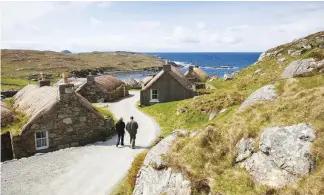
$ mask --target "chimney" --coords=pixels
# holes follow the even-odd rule
[[[193,68],[193,66],[189,66],[189,73],[192,73],[193,71],[194,66]]]
[[[70,83],[68,83],[67,73],[62,73],[63,83],[59,84],[59,99],[65,101],[63,100],[68,100],[70,96],[70,94],[74,92],[74,84]]]
[[[68,100],[71,94],[74,93],[74,84],[70,83],[62,83],[60,84],[59,85],[59,96],[60,100]]]
[[[167,64],[163,66],[163,70],[164,72],[168,72],[171,71],[171,65],[169,64]]]
[[[38,82],[39,87],[48,86],[50,86],[50,80],[46,80],[45,75],[44,73],[39,74],[41,75],[41,77],[39,81]]]
[[[94,74],[93,76],[91,72],[90,71],[88,76],[87,74],[87,83],[90,84],[94,84],[95,80]]]

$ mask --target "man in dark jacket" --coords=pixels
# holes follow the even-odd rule
[[[124,124],[123,119],[122,116],[116,124],[116,131],[118,135],[118,138],[116,146],[117,148],[121,140],[121,146],[124,146],[124,142],[125,126],[125,122]]]
[[[130,142],[133,150],[134,148],[135,150],[135,142],[138,126],[138,124],[135,120],[134,122],[134,117],[132,116],[130,117],[131,121],[127,123],[126,128],[126,129],[128,132],[130,136]]]

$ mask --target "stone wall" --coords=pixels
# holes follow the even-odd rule
[[[77,92],[85,98],[90,102],[93,103],[102,102],[106,102],[108,99],[108,95],[109,94],[105,93],[96,86],[94,84],[90,84],[88,83],[86,84],[80,88]]]
[[[86,107],[80,98],[74,93],[61,95],[61,99],[52,109],[30,124],[28,126],[22,134],[22,135],[13,137],[13,150],[15,158],[19,158],[29,156],[39,152],[46,152],[71,147],[84,145],[98,141],[103,141],[108,137],[114,134],[114,123],[113,119],[109,118],[106,119],[97,112]],[[49,139],[49,148],[44,150],[36,150],[35,143],[35,132],[40,130],[47,130]]]

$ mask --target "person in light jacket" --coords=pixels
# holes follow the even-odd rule
[[[132,116],[130,117],[131,121],[128,122],[126,126],[126,129],[130,136],[130,142],[132,149],[135,149],[135,142],[138,126],[138,124],[135,120],[134,122],[134,117]]]

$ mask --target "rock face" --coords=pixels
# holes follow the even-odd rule
[[[190,182],[184,178],[182,174],[174,172],[171,168],[165,168],[166,165],[162,157],[168,152],[170,144],[174,141],[181,132],[177,131],[162,140],[155,146],[149,151],[139,172],[134,191],[132,195],[158,195],[162,194],[173,195],[190,195],[191,191]]]
[[[317,72],[323,72],[324,70],[324,60],[316,62],[315,59],[311,58],[310,58],[309,59],[297,60],[290,63],[285,69],[281,76],[283,78],[291,78],[301,76],[307,76],[313,74]]]
[[[301,50],[294,51],[289,54],[292,56],[298,56],[306,52],[306,49],[299,49]]]
[[[315,162],[311,154],[311,145],[315,138],[315,135],[310,124],[303,123],[297,125],[281,127],[270,127],[263,130],[259,144],[260,151],[252,154],[253,150],[252,144],[254,140],[250,139],[243,139],[237,144],[238,154],[236,162],[243,162],[239,165],[249,171],[256,182],[276,187],[281,187],[298,181],[302,177],[307,175],[315,168]],[[245,159],[245,161],[241,161]]]
[[[270,52],[272,51],[263,52],[259,57],[257,63],[263,61],[264,58],[267,57],[274,57],[282,55],[279,53],[283,51],[282,47],[281,49],[277,50]]]
[[[242,138],[236,145],[236,147],[238,150],[238,154],[236,160],[236,162],[239,162],[244,160],[251,156],[253,153],[254,149],[253,145],[255,141],[253,138],[250,138],[246,139]]]
[[[231,74],[224,74],[224,80],[233,80],[234,78],[235,77]]]
[[[284,56],[283,58],[279,58],[277,62],[278,64],[282,64],[286,59]]]
[[[273,85],[267,85],[257,90],[250,95],[242,104],[239,109],[239,111],[241,111],[246,107],[249,105],[254,103],[258,101],[267,101],[274,100],[276,97],[275,86]]]

